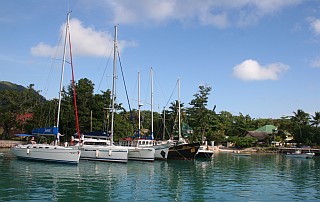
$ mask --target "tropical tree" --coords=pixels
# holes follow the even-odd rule
[[[311,118],[312,116],[312,120],[310,121],[312,126],[315,126],[317,129],[320,123],[320,112],[315,112],[315,113],[314,117],[312,114]]]
[[[320,142],[319,131],[319,127],[318,129],[320,122],[320,112],[315,112],[315,113],[314,117],[312,114],[311,118],[312,116],[312,120],[310,120],[311,126],[314,126],[315,127],[314,130],[315,135],[314,140],[315,142],[319,144]]]
[[[211,127],[210,122],[211,121],[210,110],[207,109],[208,97],[210,93],[211,89],[211,87],[206,85],[200,85],[198,91],[194,96],[195,98],[189,103],[192,107],[188,108],[187,112],[188,116],[188,121],[193,129],[194,135],[193,133],[192,140],[195,141],[199,141],[199,140],[203,141],[207,134],[209,134],[210,128]]]
[[[174,100],[176,101],[170,103],[169,110],[167,111],[166,120],[168,120],[166,123],[166,130],[168,131],[170,138],[176,137],[177,139],[179,131],[179,102],[178,100]],[[184,103],[181,103],[180,101],[180,121],[181,125],[186,122],[186,112],[184,108]]]
[[[255,138],[251,137],[241,137],[233,136],[229,138],[228,137],[228,141],[234,143],[235,146],[237,147],[244,148],[251,147],[258,141]]]
[[[33,111],[38,108],[40,102],[43,102],[45,99],[41,96],[40,96],[38,92],[33,89],[34,85],[30,84],[27,89],[21,90],[7,90],[1,91],[0,96],[0,124],[2,127],[4,136],[1,138],[10,138],[10,131],[18,129],[23,131],[26,124],[26,120],[22,119],[22,120],[18,117],[22,116],[22,117],[26,114],[33,114]]]
[[[5,139],[9,138],[9,133],[11,129],[15,126],[16,126],[16,116],[19,111],[18,107],[19,93],[18,91],[12,91],[6,90],[1,92],[0,95],[0,124],[1,124],[3,128],[3,132],[4,136],[1,138]]]
[[[302,142],[302,130],[308,125],[309,121],[309,114],[300,109],[298,109],[297,112],[293,112],[294,114],[294,116],[291,116],[291,119],[296,126],[297,124],[299,131],[299,136],[295,135],[295,137],[296,141],[301,142]],[[305,135],[307,135],[306,133]]]

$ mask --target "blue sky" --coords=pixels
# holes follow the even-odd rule
[[[216,105],[216,112],[228,111],[235,115],[241,113],[256,118],[279,118],[284,115],[291,115],[299,108],[311,114],[320,110],[320,45],[320,2],[316,0],[139,0],[109,0],[93,1],[77,0],[73,1],[39,0],[27,1],[19,0],[1,1],[0,14],[0,80],[8,81],[25,86],[32,84],[48,99],[58,96],[62,54],[61,47],[62,29],[65,23],[68,7],[72,10],[70,26],[76,80],[86,77],[95,84],[95,93],[111,88],[112,62],[111,56],[114,25],[118,25],[118,39],[122,64],[131,104],[134,109],[137,105],[137,79],[139,70],[141,74],[141,99],[145,104],[143,109],[150,109],[150,66],[154,71],[154,111],[160,111],[168,102],[173,102],[177,97],[176,81],[179,77],[181,81],[181,100],[187,107],[197,91],[199,85],[207,85],[213,88],[209,97],[208,109]],[[118,65],[117,100],[127,104],[120,69]],[[65,85],[71,79],[70,68],[66,66]]]

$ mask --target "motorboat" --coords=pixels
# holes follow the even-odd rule
[[[291,152],[289,152],[285,154],[286,157],[301,158],[313,158],[315,155],[315,153],[308,151],[310,152],[302,153],[301,150],[294,150],[296,151],[289,153]]]
[[[236,150],[232,152],[232,155],[235,156],[251,156],[251,153],[250,152],[246,152],[238,150]]]

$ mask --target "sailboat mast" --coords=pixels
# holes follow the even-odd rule
[[[114,52],[113,69],[113,75],[112,92],[112,97],[111,118],[111,145],[113,144],[114,126],[114,122],[115,100],[115,96],[116,90],[115,92],[116,84],[116,61],[117,43],[117,26],[115,26],[114,29]]]
[[[57,120],[56,125],[58,129],[59,127],[60,116],[61,110],[61,106],[62,90],[63,86],[64,72],[65,65],[66,53],[67,34],[68,32],[69,20],[70,12],[67,13],[67,18],[65,31],[64,48],[63,53],[62,66],[60,82],[59,99],[58,105],[58,109]]]
[[[165,140],[165,132],[166,128],[165,121],[165,107],[163,107],[163,140]]]
[[[72,83],[73,91],[74,105],[75,115],[76,123],[76,127],[79,140],[80,138],[80,130],[78,114],[77,101],[77,95],[75,83],[74,74],[74,70],[72,56],[72,50],[71,39],[69,25],[68,26],[68,32],[69,44],[70,58],[70,62],[72,73]]]
[[[179,125],[178,123],[179,127],[179,141],[181,137],[181,114],[180,99],[180,79],[178,79],[178,111]]]
[[[140,137],[141,124],[141,120],[140,116],[141,118],[141,114],[140,107],[142,106],[140,102],[140,71],[138,71],[138,137]]]
[[[153,93],[154,95],[153,88],[153,71],[152,66],[150,71],[151,83],[151,138],[153,141],[154,137],[154,130],[153,126],[154,128],[153,121],[153,103],[154,105],[153,100]]]

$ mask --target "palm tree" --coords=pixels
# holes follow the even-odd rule
[[[312,120],[310,121],[312,126],[315,126],[317,129],[320,123],[320,112],[315,112],[315,114],[316,115],[312,116]]]
[[[319,142],[319,131],[318,127],[320,124],[320,112],[315,112],[315,114],[316,115],[312,116],[312,120],[310,121],[311,125],[311,126],[315,126],[315,130],[316,140],[315,138],[316,142],[320,143]]]
[[[297,112],[293,112],[294,114],[294,116],[291,116],[292,121],[297,124],[298,124],[299,130],[299,140],[301,139],[302,135],[302,133],[301,126],[306,125],[309,123],[309,118],[310,120],[309,114],[300,109],[298,109]]]

